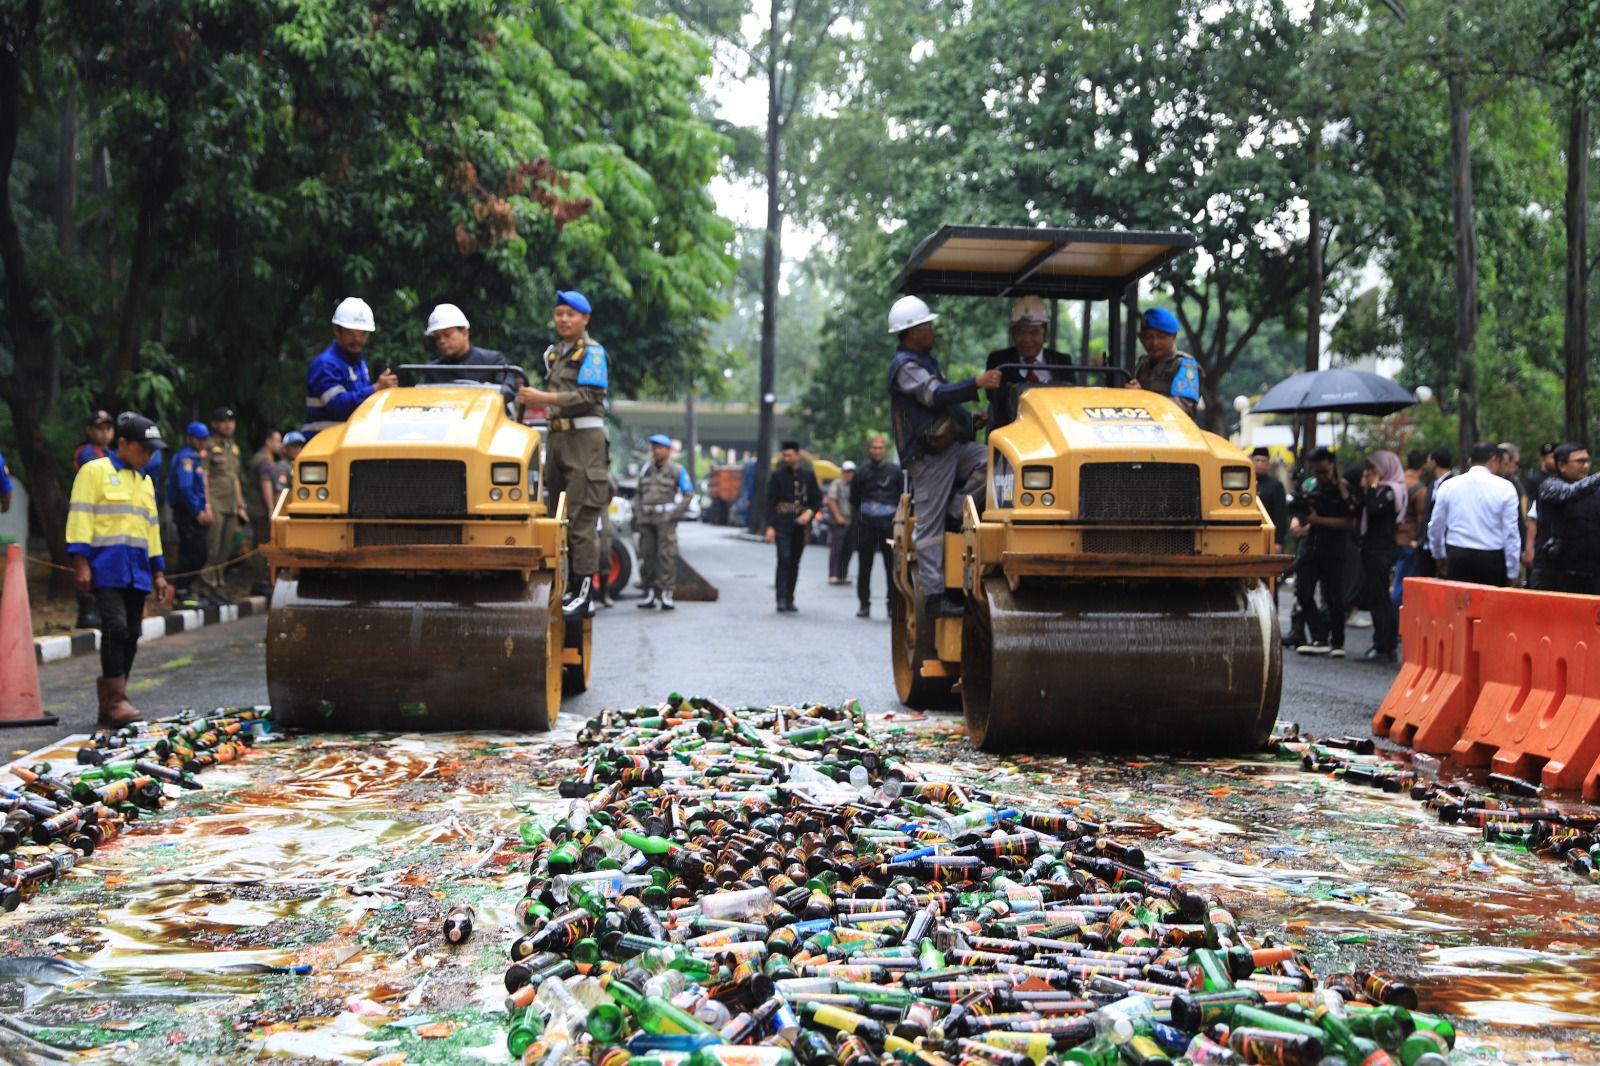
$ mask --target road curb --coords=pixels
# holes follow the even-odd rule
[[[268,597],[255,596],[242,598],[232,605],[173,611],[161,616],[144,618],[141,641],[150,641],[166,636],[195,630],[211,625],[224,624],[267,612]],[[41,664],[97,653],[99,649],[100,631],[93,630],[76,632],[70,635],[35,638],[36,661]]]

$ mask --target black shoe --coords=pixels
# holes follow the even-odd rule
[[[581,618],[588,617],[591,612],[590,594],[593,581],[592,577],[585,576],[575,588],[569,588],[563,599],[562,611],[566,618]]]
[[[1282,645],[1287,648],[1297,648],[1307,642],[1303,634],[1298,634],[1292,633],[1280,639]]]
[[[856,617],[861,618],[870,618],[870,608],[866,604],[859,607]]]
[[[1370,648],[1360,656],[1360,661],[1366,662],[1392,664],[1396,662],[1397,657],[1394,652],[1384,652],[1374,648]]]
[[[250,592],[251,596],[271,597],[272,593],[272,584],[264,582],[259,582],[252,585]]]
[[[947,594],[936,594],[927,598],[926,603],[927,614],[931,618],[961,618],[964,613],[964,607],[962,603],[952,598]]]

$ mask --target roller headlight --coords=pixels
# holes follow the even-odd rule
[[[1022,473],[1022,484],[1024,489],[1035,490],[1049,490],[1052,486],[1052,468],[1047,466],[1024,466]]]
[[[495,485],[517,485],[521,480],[521,469],[519,464],[513,463],[493,463],[491,467],[491,483]]]
[[[522,495],[520,488],[513,488],[509,491],[508,495],[511,500],[516,501],[520,500]]]
[[[1019,503],[1025,507],[1034,505],[1034,497],[1032,493],[1025,492],[1020,495]]]
[[[324,462],[304,462],[299,464],[298,472],[301,484],[314,485],[326,484],[328,480],[328,465]]]
[[[1053,494],[1046,492],[1040,498],[1041,505],[1047,507],[1053,507],[1055,503],[1055,498]]]
[[[297,491],[297,498],[301,500],[305,500],[309,499],[310,493],[309,489],[301,486]]]
[[[1247,506],[1252,502],[1252,497],[1250,493],[1246,492],[1239,495],[1239,504]]]
[[[492,501],[499,501],[502,497],[503,494],[501,489],[497,488],[494,488],[489,491],[489,496]]]
[[[1220,497],[1220,503],[1224,506],[1232,505],[1234,499],[1232,494],[1228,492],[1223,492]]]
[[[1250,487],[1253,476],[1253,469],[1249,467],[1224,467],[1221,472],[1222,488],[1232,490],[1242,490]]]
[[[325,487],[319,487],[316,491],[316,498],[320,501],[326,501],[329,497],[329,490]]]

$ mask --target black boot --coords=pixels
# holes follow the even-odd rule
[[[102,623],[95,600],[91,595],[77,593],[78,614],[73,628],[84,629],[99,629]]]

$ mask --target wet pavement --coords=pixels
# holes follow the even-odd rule
[[[524,874],[517,869],[519,807],[557,811],[553,782],[577,765],[571,739],[579,721],[604,707],[652,702],[672,690],[716,695],[733,704],[860,696],[878,736],[932,779],[973,780],[1042,805],[1063,793],[1088,797],[1120,836],[1139,839],[1156,869],[1177,868],[1227,901],[1247,935],[1271,934],[1304,946],[1317,973],[1381,966],[1410,980],[1428,1008],[1462,1019],[1456,1062],[1600,1062],[1600,887],[1524,851],[1484,843],[1479,830],[1443,825],[1420,804],[1271,760],[1086,759],[985,757],[967,743],[955,715],[917,716],[896,707],[889,675],[887,620],[856,620],[854,590],[824,584],[825,550],[807,551],[797,617],[771,612],[771,550],[715,528],[685,527],[685,553],[723,592],[718,604],[684,604],[671,616],[635,610],[636,592],[598,617],[592,690],[566,705],[558,732],[543,736],[337,736],[294,739],[201,775],[204,791],[189,793],[12,914],[0,916],[0,1062],[358,1062],[504,1062],[500,975]],[[154,642],[140,653],[137,697],[153,710],[264,701],[260,618]],[[1312,733],[1362,733],[1392,674],[1388,668],[1287,656],[1283,715]],[[12,751],[36,748],[92,721],[92,658],[42,667],[47,702],[64,718],[58,729],[10,734]],[[440,940],[439,919],[458,901],[477,907],[477,933],[459,948]]]
[[[763,704],[785,701],[859,699],[867,708],[890,709],[897,705],[890,665],[890,629],[885,609],[886,579],[879,566],[873,575],[872,618],[858,620],[855,583],[839,587],[826,584],[827,547],[812,545],[803,555],[797,614],[777,614],[773,608],[774,549],[725,528],[686,522],[679,527],[683,553],[721,592],[716,603],[683,603],[671,614],[636,609],[642,594],[630,587],[614,608],[596,612],[593,678],[589,692],[563,701],[563,713],[587,717],[607,706],[630,706],[655,700],[671,689],[717,693],[731,702]],[[265,618],[252,618],[142,645],[130,689],[134,698],[159,709],[261,703],[267,700],[263,654]],[[1394,666],[1300,656],[1286,653],[1281,717],[1317,735],[1364,734],[1396,671]],[[31,750],[64,734],[93,727],[95,657],[80,657],[40,668],[46,706],[62,718],[60,728],[11,730],[3,736],[11,750]],[[1368,648],[1371,630],[1351,629],[1348,640],[1352,656]],[[1279,598],[1285,626],[1290,598],[1287,592]]]

